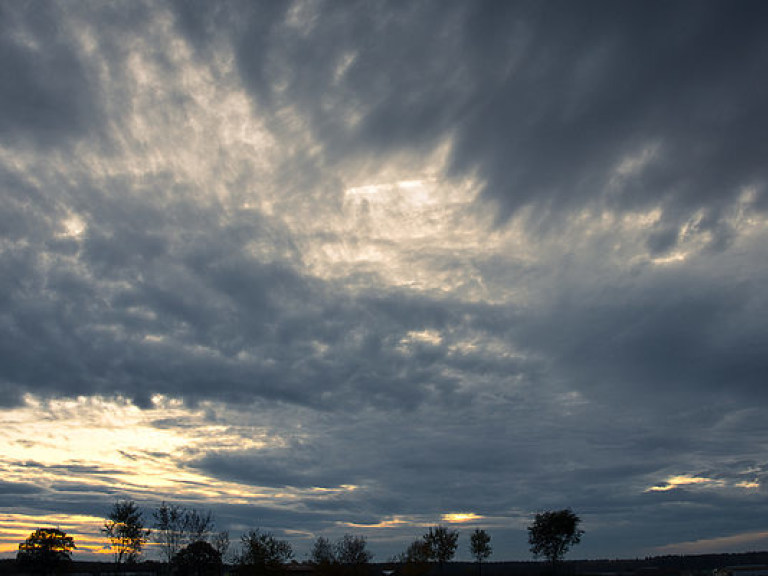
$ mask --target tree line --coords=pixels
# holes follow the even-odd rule
[[[212,514],[163,501],[153,513],[152,525],[148,526],[138,505],[133,500],[118,500],[112,507],[102,529],[117,564],[132,564],[138,561],[147,544],[152,541],[158,545],[162,559],[174,576],[220,576],[227,558],[238,576],[278,575],[295,556],[291,544],[269,532],[258,529],[251,530],[241,537],[239,550],[229,557],[230,541],[228,531],[216,532]],[[578,544],[584,532],[579,528],[580,518],[569,509],[536,513],[533,523],[527,528],[530,550],[536,558],[546,558],[554,574],[558,564],[573,545]],[[365,576],[373,558],[364,536],[346,534],[334,542],[320,535],[315,539],[308,560],[319,576]],[[71,553],[76,547],[73,538],[57,528],[38,528],[18,547],[17,562],[25,571],[45,576],[56,572],[71,561]],[[419,576],[427,573],[435,564],[441,572],[443,565],[454,557],[458,546],[459,531],[435,525],[390,561],[400,566],[403,576]],[[469,550],[478,566],[478,573],[482,575],[482,564],[493,552],[490,535],[484,529],[476,529],[470,535]]]

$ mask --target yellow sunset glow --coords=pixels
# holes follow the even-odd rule
[[[477,521],[483,519],[483,516],[472,513],[450,513],[442,515],[442,520],[449,523],[464,523]]]
[[[75,553],[84,552],[99,554],[111,552],[106,548],[107,542],[98,532],[104,521],[104,518],[77,514],[53,514],[41,515],[6,513],[0,513],[0,525],[2,529],[0,536],[0,553],[17,552],[19,543],[23,541],[36,529],[40,527],[57,527],[73,537],[77,547]]]
[[[377,523],[368,524],[348,522],[341,524],[345,526],[355,528],[394,528],[410,526],[421,526],[426,525],[422,519],[412,516],[395,515],[385,519]]]
[[[117,492],[120,496],[153,503],[167,494],[169,499],[198,502],[204,507],[206,501],[244,505],[273,505],[276,500],[289,507],[313,500],[331,499],[358,489],[356,485],[346,484],[335,487],[280,488],[262,487],[214,478],[188,464],[205,452],[254,451],[285,446],[286,440],[272,433],[265,427],[245,424],[224,426],[211,424],[206,418],[206,411],[218,408],[207,404],[196,409],[187,408],[177,399],[155,396],[152,408],[142,410],[123,399],[98,397],[43,401],[29,395],[24,406],[4,411],[0,416],[0,481],[32,487],[45,493],[55,486],[57,491],[75,490],[80,493]],[[20,514],[10,511],[0,514],[2,529],[0,552],[13,553],[27,536],[38,527],[57,526],[75,538],[78,553],[110,553],[100,532],[105,518],[81,515]],[[177,426],[164,426],[161,422],[171,419]],[[34,425],[35,435],[30,438],[29,431]]]
[[[714,481],[710,478],[685,475],[679,475],[677,476],[672,476],[665,481],[663,485],[654,486],[646,490],[646,492],[659,492],[671,490],[681,486],[703,484],[709,484]]]

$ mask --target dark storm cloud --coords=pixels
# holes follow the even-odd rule
[[[763,381],[768,369],[762,350],[768,344],[762,320],[766,313],[765,302],[756,287],[763,273],[755,270],[752,278],[739,279],[733,276],[713,277],[710,271],[703,269],[688,275],[646,271],[643,278],[600,288],[600,292],[582,291],[575,286],[565,287],[561,298],[541,324],[523,327],[526,341],[535,348],[547,349],[562,370],[588,390],[596,387],[599,395],[626,394],[630,389],[649,396],[652,402],[657,394],[663,394],[674,406],[692,390],[696,390],[701,402],[712,400],[727,382],[728,394],[759,399],[764,393]],[[556,324],[558,332],[554,337],[551,331]]]
[[[63,144],[70,138],[84,137],[93,126],[98,113],[98,100],[93,92],[94,86],[85,70],[66,30],[62,29],[62,14],[56,6],[39,2],[24,3],[3,3],[0,7],[0,111],[0,134],[6,142],[31,143],[44,147]]]
[[[687,211],[703,206],[716,208],[739,192],[739,187],[766,180],[758,157],[766,118],[759,107],[767,89],[755,74],[766,65],[766,45],[758,23],[765,15],[763,5],[751,2],[736,8],[720,2],[698,3],[606,5],[594,3],[578,6],[566,3],[542,5],[527,13],[500,14],[492,4],[479,5],[476,17],[483,22],[473,44],[478,47],[509,34],[509,23],[520,20],[526,40],[518,51],[498,55],[502,58],[518,57],[510,75],[496,88],[490,110],[479,110],[463,140],[467,150],[459,153],[460,162],[482,162],[485,156],[493,159],[485,165],[491,177],[490,193],[499,196],[510,211],[527,203],[572,206],[604,187],[612,168],[625,156],[646,143],[660,140],[663,160],[635,189],[622,192],[620,204],[651,204],[667,198],[672,207]],[[509,131],[490,130],[500,121]]]
[[[227,453],[226,455],[208,454],[199,462],[193,465],[216,477],[269,487],[291,487],[306,488],[319,487],[323,488],[334,487],[346,482],[351,482],[354,478],[330,475],[326,469],[327,464],[322,457],[304,458],[296,454],[297,450],[293,449],[285,453],[274,456],[258,451],[250,453],[238,454]],[[292,460],[289,465],[288,458]]]
[[[163,178],[147,184],[158,193],[157,200],[140,200],[130,192],[132,183],[120,179],[99,190],[86,180],[63,193],[83,198],[79,213],[92,223],[84,239],[58,240],[55,228],[37,239],[37,248],[25,247],[4,252],[1,262],[14,272],[5,277],[6,320],[9,337],[0,347],[7,380],[36,392],[50,391],[62,395],[123,393],[145,407],[153,392],[181,395],[189,401],[214,397],[234,399],[260,397],[319,406],[353,405],[362,401],[409,409],[425,401],[448,401],[456,385],[445,367],[470,372],[475,362],[485,362],[484,371],[516,371],[515,362],[499,362],[487,356],[446,358],[445,347],[422,347],[407,358],[397,347],[410,330],[461,328],[455,318],[466,315],[470,324],[488,322],[481,317],[501,314],[484,306],[466,306],[454,300],[435,301],[397,291],[348,296],[343,288],[298,274],[288,231],[257,217],[226,217],[214,206],[195,206],[165,198],[163,190],[168,184]],[[247,244],[261,239],[290,256],[283,262],[262,262],[247,251]],[[54,218],[44,203],[27,202],[26,210],[45,222]],[[316,343],[331,347],[325,354],[315,352]],[[40,250],[47,250],[54,258],[42,259]],[[59,247],[66,243],[73,245],[62,254]],[[195,228],[177,225],[195,221]]]
[[[236,22],[236,51],[242,76],[258,104],[276,108],[288,104],[299,106],[325,145],[324,153],[331,161],[341,155],[378,153],[395,148],[429,146],[448,134],[456,139],[452,167],[458,171],[477,169],[486,183],[486,197],[498,201],[502,218],[531,205],[539,215],[567,217],[569,211],[598,200],[618,209],[663,205],[664,217],[648,246],[662,252],[675,244],[675,230],[699,209],[706,213],[701,225],[714,233],[720,246],[731,236],[722,214],[745,187],[757,186],[760,206],[766,182],[764,135],[768,121],[762,104],[768,95],[760,74],[768,65],[768,45],[761,28],[767,10],[762,3],[687,2],[614,4],[588,3],[383,3],[371,2],[340,5],[319,3],[300,6],[301,24],[292,29],[286,5],[228,5],[231,11],[182,4],[179,22],[197,45],[205,45],[223,26],[222,21]],[[653,147],[658,156],[646,169],[611,192],[609,185],[622,161]],[[351,128],[347,121],[353,113],[361,117]]]

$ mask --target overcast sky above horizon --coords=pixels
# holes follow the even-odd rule
[[[132,498],[149,513],[163,499],[211,511],[235,541],[247,529],[261,527],[291,541],[302,560],[315,537],[364,534],[379,562],[401,551],[429,525],[442,524],[461,530],[458,559],[468,559],[468,533],[477,526],[489,530],[496,560],[530,559],[525,529],[536,511],[572,507],[587,533],[571,558],[768,550],[768,33],[768,2],[429,1],[0,2],[0,552],[7,557],[35,526],[57,525],[76,535],[82,558],[100,549],[99,525],[116,498]]]

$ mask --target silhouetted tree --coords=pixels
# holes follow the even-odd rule
[[[209,543],[201,540],[192,543],[180,550],[174,557],[172,563],[176,576],[219,576],[222,569],[222,555]]]
[[[364,536],[357,536],[350,534],[346,534],[335,544],[335,557],[341,566],[344,573],[353,576],[363,575],[367,573],[368,569],[368,565],[374,556],[367,548],[367,542]]]
[[[228,531],[221,531],[214,535],[211,542],[212,546],[221,554],[222,562],[225,562],[230,545],[230,537]]]
[[[430,550],[428,545],[423,538],[413,541],[406,550],[395,559],[401,566],[401,570],[404,576],[421,576],[429,572]]]
[[[550,511],[536,514],[533,525],[528,526],[530,550],[537,557],[543,556],[549,560],[553,572],[555,572],[557,564],[564,556],[572,546],[579,543],[584,532],[578,528],[581,519],[569,509]]]
[[[184,510],[181,506],[163,501],[159,507],[153,512],[155,535],[155,541],[160,545],[161,553],[165,558],[166,562],[170,563],[183,546],[182,542],[183,530]]]
[[[110,541],[110,546],[114,552],[116,564],[133,563],[138,559],[151,533],[151,529],[144,529],[143,514],[135,503],[130,500],[119,500],[114,504],[109,516],[102,530]]]
[[[322,536],[316,538],[310,554],[310,561],[316,565],[331,563],[336,561],[334,547],[330,540]]]
[[[181,548],[197,541],[208,541],[214,527],[214,523],[211,512],[202,513],[195,509],[188,509],[176,504],[163,502],[153,513],[155,533],[155,541],[159,543],[165,559],[169,564]]]
[[[317,538],[310,553],[310,561],[315,567],[315,571],[322,576],[341,574],[352,576],[367,574],[369,564],[374,555],[367,549],[367,542],[365,537],[346,534],[334,543],[322,536]]]
[[[241,573],[264,574],[281,572],[285,563],[289,562],[293,557],[293,551],[289,542],[277,539],[270,532],[262,532],[256,529],[241,537],[241,552],[237,560]]]
[[[475,529],[470,538],[470,552],[477,561],[479,574],[482,574],[482,561],[488,558],[492,553],[492,548],[490,545],[490,537],[485,530],[479,529]]]
[[[193,508],[185,510],[184,531],[186,539],[192,542],[201,541],[208,541],[214,528],[214,523],[211,511],[202,512]]]
[[[73,538],[69,536],[64,532],[55,528],[37,528],[23,543],[19,544],[16,560],[19,566],[23,570],[44,575],[56,572],[71,561],[71,551],[76,548]]]
[[[333,545],[330,540],[322,536],[316,538],[310,553],[310,561],[315,567],[315,571],[322,576],[329,576],[338,572],[338,563]]]
[[[422,537],[429,551],[429,559],[433,561],[437,561],[441,572],[444,563],[448,561],[454,556],[457,546],[457,542],[459,534],[458,531],[448,529],[441,526],[428,529],[430,530]]]

